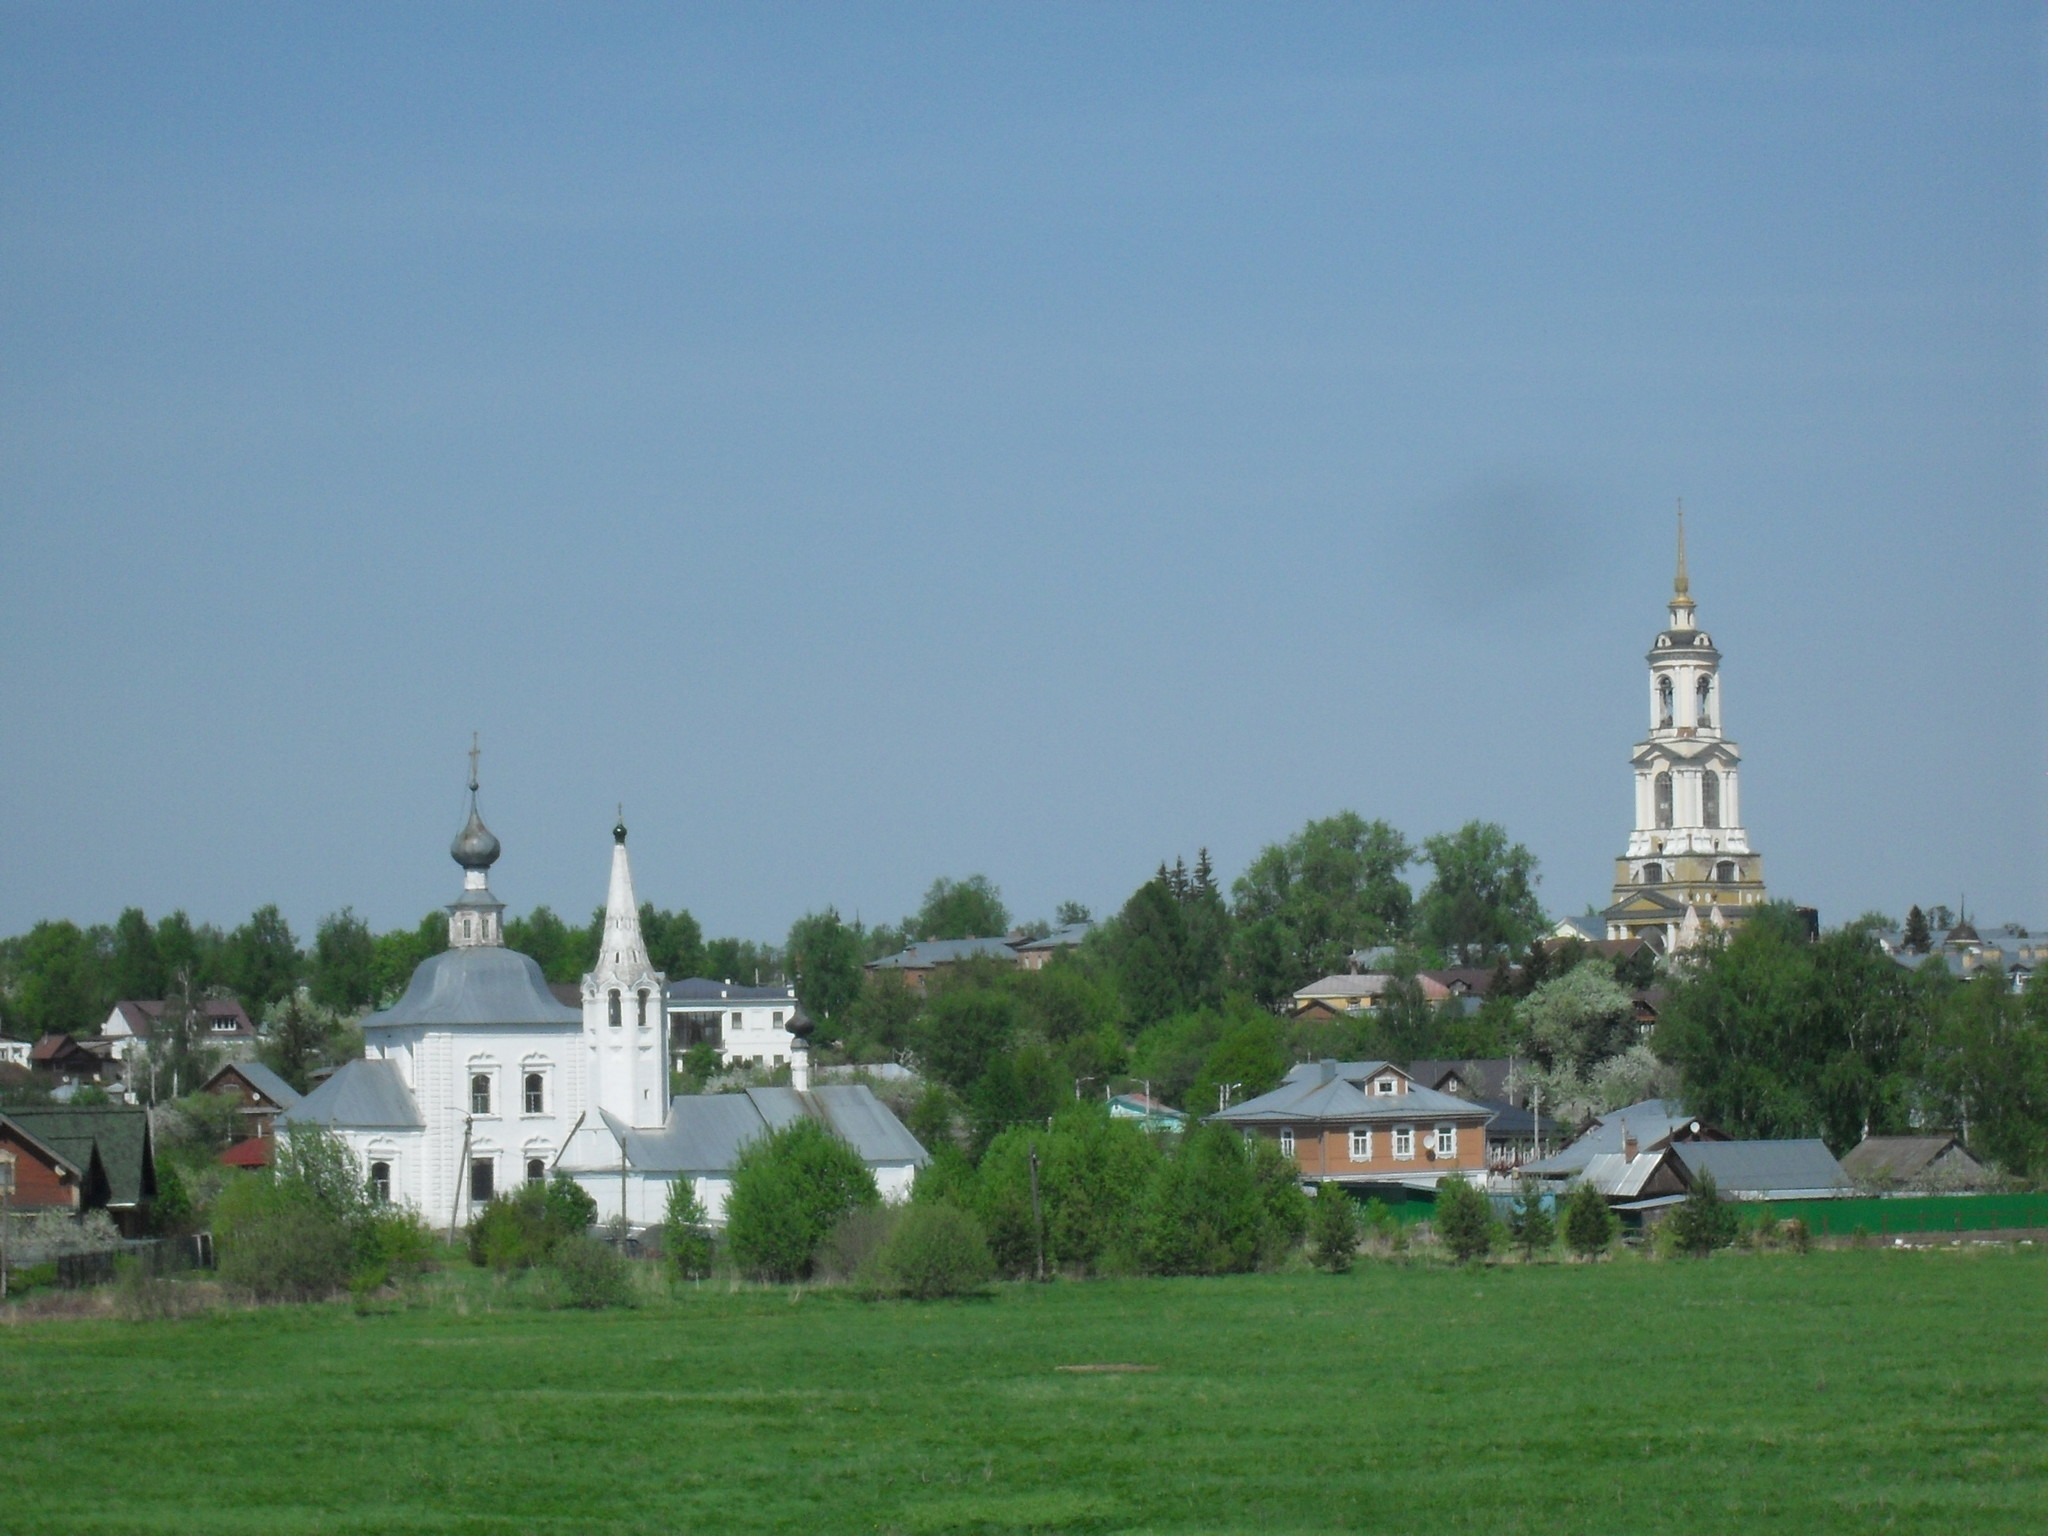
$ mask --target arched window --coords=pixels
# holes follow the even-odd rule
[[[486,1204],[492,1199],[495,1191],[494,1160],[486,1157],[472,1159],[470,1166],[470,1198],[472,1205]]]
[[[462,920],[462,935],[465,940],[473,939],[474,935],[474,919],[472,915],[465,914]]]
[[[1720,794],[1721,776],[1717,771],[1707,770],[1702,778],[1703,816],[1704,825],[1709,828],[1719,828],[1721,824]]]
[[[1643,866],[1641,874],[1641,882],[1645,884],[1657,884],[1663,882],[1664,874],[1662,865],[1658,863],[1648,863]]]
[[[620,991],[614,989],[609,994],[608,1005],[610,1026],[616,1028],[622,1026],[622,1004]]]
[[[644,988],[637,991],[637,1007],[636,1024],[638,1028],[644,1029],[648,1022],[648,991]]]
[[[374,1199],[381,1204],[388,1204],[390,1200],[391,1184],[391,1170],[388,1162],[380,1161],[371,1163],[370,1172],[370,1186]]]
[[[1712,724],[1710,703],[1712,686],[1710,677],[1702,676],[1697,682],[1697,724],[1702,728],[1709,728]]]
[[[478,1115],[487,1115],[491,1113],[491,1080],[488,1074],[480,1073],[472,1075],[470,1083],[471,1113]]]
[[[546,1169],[545,1160],[538,1158],[529,1158],[526,1164],[526,1179],[529,1184],[543,1184],[546,1180]]]
[[[1674,692],[1671,679],[1667,676],[1659,679],[1658,686],[1659,714],[1659,728],[1672,728],[1674,721]]]
[[[1655,824],[1660,830],[1673,827],[1673,779],[1669,770],[1659,772],[1654,779]]]
[[[1735,883],[1738,877],[1738,867],[1734,861],[1722,861],[1717,864],[1715,878],[1719,883]]]
[[[544,1086],[542,1073],[526,1073],[524,1080],[524,1111],[529,1114],[538,1114],[544,1111]]]

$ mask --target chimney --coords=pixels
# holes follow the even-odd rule
[[[1625,1121],[1623,1127],[1623,1153],[1626,1159],[1632,1162],[1637,1157],[1639,1150],[1639,1143],[1635,1135],[1629,1131]]]
[[[790,1060],[791,1068],[791,1085],[797,1092],[809,1092],[811,1084],[808,1041],[799,1039],[793,1042]]]
[[[1318,1082],[1326,1084],[1335,1080],[1337,1073],[1337,1061],[1333,1058],[1323,1058],[1318,1065]]]

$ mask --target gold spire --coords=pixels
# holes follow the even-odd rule
[[[1673,606],[1693,607],[1689,592],[1689,579],[1687,568],[1682,497],[1677,502],[1677,562],[1674,586]]]

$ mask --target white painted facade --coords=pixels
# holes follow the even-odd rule
[[[800,1008],[795,988],[787,985],[750,986],[693,977],[667,985],[665,1004],[669,1016],[671,1048],[678,1061],[690,1046],[704,1040],[716,1045],[724,1064],[769,1067],[791,1064],[798,1040],[789,1028]]]

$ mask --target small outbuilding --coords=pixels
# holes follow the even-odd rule
[[[1981,1181],[1986,1174],[1985,1166],[1968,1151],[1957,1137],[1944,1133],[1921,1136],[1867,1137],[1840,1160],[1843,1171],[1855,1184],[1883,1188],[1963,1188]]]
[[[0,1124],[9,1124],[60,1159],[77,1176],[76,1197],[67,1208],[80,1211],[105,1208],[125,1236],[140,1236],[147,1223],[148,1209],[157,1192],[152,1139],[146,1109],[114,1106],[24,1106],[0,1112]]]

